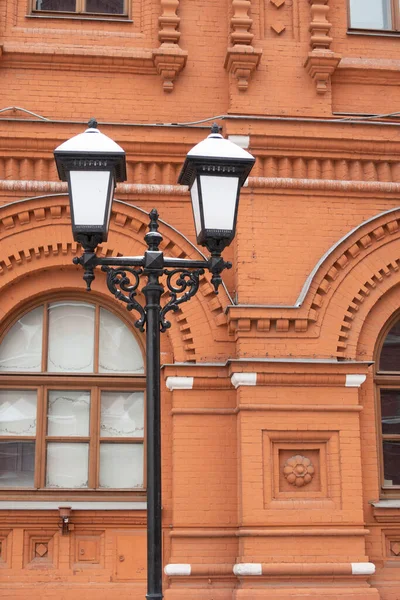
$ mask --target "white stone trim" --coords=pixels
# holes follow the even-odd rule
[[[234,565],[233,569],[233,573],[237,576],[258,576],[262,575],[262,563],[240,563]]]
[[[240,386],[255,386],[257,382],[257,373],[234,373],[231,377],[231,381],[236,389]]]
[[[194,377],[167,377],[166,381],[166,385],[169,390],[182,389],[193,389],[194,381]]]
[[[168,576],[190,576],[191,574],[191,564],[169,564],[164,567],[164,573]]]
[[[61,506],[70,506],[72,510],[127,510],[147,510],[147,502],[85,502],[45,501],[0,501],[0,510],[57,510]]]
[[[374,564],[370,562],[362,562],[360,563],[351,563],[352,573],[352,575],[372,575],[374,574],[376,569]]]
[[[249,148],[250,142],[250,136],[246,135],[228,135],[228,139],[233,143],[234,143],[243,149],[245,149]]]
[[[359,387],[363,384],[366,379],[366,375],[364,374],[347,374],[346,377],[345,387]]]
[[[400,500],[398,499],[382,499],[382,500],[370,502],[374,507],[378,508],[382,508],[399,509],[400,507]]]

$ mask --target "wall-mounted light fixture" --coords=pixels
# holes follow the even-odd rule
[[[71,513],[72,511],[71,506],[59,506],[58,509],[60,517],[59,526],[61,530],[62,535],[67,535],[70,531],[74,529],[74,525],[70,523],[71,519]]]

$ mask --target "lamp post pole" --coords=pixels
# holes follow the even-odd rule
[[[156,270],[149,270],[147,283],[143,290],[146,302],[145,308],[146,316],[146,400],[147,404],[146,425],[147,460],[147,542],[148,586],[147,600],[161,600],[162,596],[162,515],[161,442],[160,363],[160,302],[163,288],[159,280],[162,270],[156,268]],[[161,235],[156,231],[151,231],[146,235],[149,247],[156,252],[162,239]]]
[[[222,282],[221,272],[233,266],[222,259],[222,252],[234,238],[240,189],[254,164],[254,157],[221,136],[217,125],[213,126],[211,135],[188,153],[178,182],[190,185],[194,218],[198,243],[207,247],[211,255],[209,259],[197,260],[166,257],[159,248],[163,238],[159,230],[158,213],[154,208],[150,213],[149,231],[144,235],[147,249],[143,256],[123,257],[101,257],[96,254],[97,245],[107,240],[112,198],[116,181],[124,181],[126,177],[125,153],[116,143],[99,132],[96,121],[91,120],[87,131],[67,141],[54,151],[59,175],[62,180],[68,181],[74,239],[83,246],[83,254],[73,259],[74,263],[83,267],[86,289],[90,291],[95,268],[99,266],[106,272],[108,289],[117,299],[125,303],[128,310],[138,312],[138,317],[133,325],[141,331],[146,331],[146,407],[147,492],[147,600],[162,600],[162,547],[160,369],[160,333],[166,331],[172,324],[165,318],[169,311],[176,312],[182,303],[186,302],[198,292],[201,276],[207,271],[212,274],[211,281],[216,294]],[[142,277],[147,281],[142,289],[145,299],[144,307],[136,298]],[[161,305],[161,297],[166,289],[170,298]]]

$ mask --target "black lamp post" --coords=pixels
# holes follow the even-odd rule
[[[211,254],[209,260],[191,260],[167,257],[158,249],[163,237],[158,231],[158,213],[154,208],[150,213],[149,229],[144,238],[148,248],[144,256],[105,258],[96,256],[96,246],[107,239],[113,194],[116,182],[126,180],[125,153],[114,141],[99,132],[96,121],[90,120],[89,129],[60,145],[54,153],[60,179],[68,182],[73,235],[84,249],[82,256],[74,258],[74,263],[82,265],[88,292],[94,279],[94,268],[100,265],[107,274],[107,284],[110,291],[118,299],[126,303],[128,310],[135,310],[140,314],[134,325],[141,331],[146,330],[146,385],[147,497],[147,600],[162,600],[161,458],[160,409],[160,334],[172,325],[166,319],[167,312],[178,310],[179,305],[189,300],[198,290],[200,277],[207,270],[212,273],[212,282],[216,294],[222,281],[220,272],[232,266],[221,257],[222,250],[234,239],[240,189],[254,165],[254,157],[220,135],[218,125],[213,125],[211,134],[188,153],[178,181],[190,187],[193,212],[198,243],[207,247]],[[147,279],[142,291],[145,297],[145,307],[135,299],[142,275]],[[160,301],[166,284],[170,298],[163,307]]]

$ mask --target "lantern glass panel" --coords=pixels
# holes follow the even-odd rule
[[[106,221],[106,210],[110,211],[110,207],[107,207],[107,202],[110,202],[110,189],[113,193],[113,186],[110,187],[111,171],[71,171],[70,176],[73,210],[73,217],[75,226],[79,228],[84,227],[89,230],[92,226],[96,228],[103,228]]]
[[[201,192],[203,204],[204,226],[205,230],[214,230],[233,231],[237,198],[238,194],[239,181],[238,177],[200,175]]]
[[[199,236],[201,232],[202,228],[201,221],[199,201],[199,196],[197,178],[193,184],[190,190],[191,194],[192,205],[196,231],[197,236]]]

